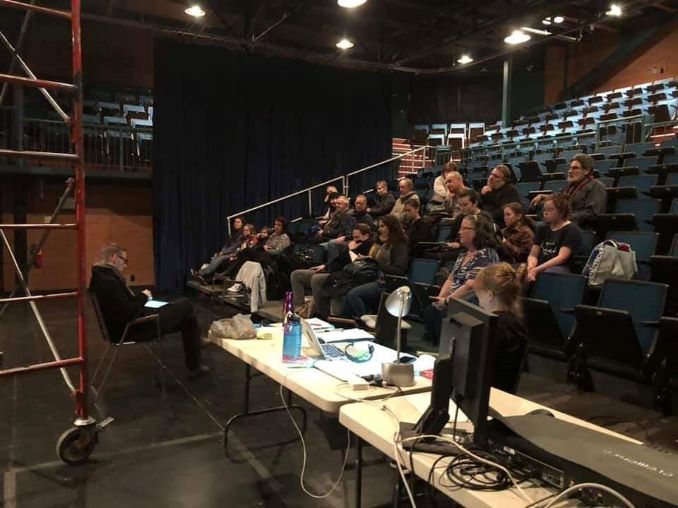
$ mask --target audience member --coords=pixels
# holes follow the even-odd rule
[[[229,255],[235,251],[240,244],[240,240],[245,222],[245,218],[242,216],[238,216],[233,219],[232,230],[223,247],[215,256],[224,255]]]
[[[526,268],[524,264],[515,269],[506,263],[499,263],[482,268],[475,279],[474,289],[481,307],[497,316],[495,332],[497,341],[497,347],[494,354],[494,364],[492,386],[509,393],[515,393],[523,364],[523,358],[527,344],[526,333],[522,323],[523,311],[520,297],[523,281],[526,275]]]
[[[439,343],[442,320],[446,312],[446,306],[450,298],[459,298],[475,302],[474,281],[481,268],[499,262],[497,251],[493,223],[481,215],[470,215],[463,218],[460,230],[460,245],[467,250],[459,255],[449,276],[441,288],[438,296],[434,298],[435,301],[424,310],[423,317],[425,328],[424,339],[435,343]]]
[[[444,205],[447,194],[446,180],[445,179],[447,174],[452,171],[458,171],[457,163],[450,161],[443,166],[441,174],[434,179],[432,194],[427,206],[429,213],[440,211],[444,211]]]
[[[518,202],[509,203],[504,206],[504,222],[507,226],[501,230],[502,238],[502,246],[507,259],[512,263],[523,263],[527,261],[527,258],[531,250],[535,234],[534,232],[535,226],[531,218],[527,217],[522,204]]]
[[[348,213],[349,202],[347,196],[340,196],[335,199],[336,205],[336,209],[329,220],[317,234],[315,239],[322,242],[326,242],[340,237],[344,237],[351,234],[353,227],[357,220]]]
[[[263,248],[268,254],[273,255],[281,254],[291,243],[290,239],[287,233],[287,221],[285,217],[280,216],[275,218],[273,232],[268,238]]]
[[[242,232],[238,238],[239,242],[235,249],[229,249],[229,254],[219,254],[214,256],[209,263],[203,265],[200,270],[196,271],[192,269],[191,274],[203,282],[205,282],[205,277],[209,277],[221,269],[223,264],[230,261],[234,261],[240,252],[257,244],[258,240],[254,225],[247,223],[242,228]]]
[[[483,216],[493,225],[493,219],[488,213],[481,210],[479,206],[479,197],[477,192],[471,189],[466,188],[459,193],[458,198],[459,213],[455,219],[450,223],[450,233],[448,237],[451,241],[446,244],[447,249],[460,249],[458,238],[463,219],[467,216]]]
[[[534,282],[541,272],[571,273],[574,262],[574,256],[580,252],[582,244],[582,233],[578,226],[569,220],[570,206],[567,196],[562,195],[547,196],[543,202],[543,212],[544,224],[538,226],[530,253],[527,261],[528,271],[528,281]]]
[[[139,293],[133,291],[128,285],[123,273],[128,264],[128,255],[126,249],[112,242],[102,249],[100,261],[93,266],[89,289],[95,296],[99,304],[104,322],[111,341],[119,342],[128,323],[145,315],[158,314],[162,334],[168,334],[181,331],[186,365],[190,379],[209,372],[209,368],[201,364],[201,337],[199,325],[191,302],[185,297],[156,309],[147,309],[144,304],[153,297],[149,290],[144,290]],[[153,322],[133,328],[129,340],[140,342],[153,340],[156,336],[156,329]]]
[[[400,194],[393,207],[390,214],[396,217],[404,224],[409,220],[404,212],[405,202],[411,199],[419,201],[419,197],[414,190],[413,180],[407,177],[403,177],[399,181]]]
[[[408,262],[407,238],[398,219],[392,215],[386,215],[378,220],[378,243],[371,248],[370,255],[377,263],[380,273],[385,274],[402,276],[406,273]],[[378,280],[361,285],[352,289],[346,294],[344,310],[344,315],[358,319],[369,312],[376,312],[380,300],[381,294],[386,288],[383,276],[379,276]]]
[[[411,260],[419,250],[418,246],[419,242],[431,242],[433,238],[431,225],[427,220],[423,219],[420,213],[420,201],[417,199],[409,199],[405,202],[404,213],[407,217],[404,229],[409,241],[409,256]]]
[[[319,219],[319,223],[323,224],[327,222],[334,211],[334,206],[333,202],[339,195],[337,188],[333,185],[327,185],[326,192],[323,201],[322,210],[315,216]]]
[[[596,218],[600,214],[605,213],[607,204],[607,193],[604,185],[593,177],[594,164],[591,157],[583,153],[574,155],[571,161],[567,176],[568,186],[562,193],[570,199],[570,219],[579,225],[585,224]],[[544,202],[549,194],[539,194],[531,201],[531,206],[536,207]]]
[[[447,191],[444,203],[444,209],[452,218],[456,218],[460,214],[459,203],[459,195],[465,188],[462,175],[457,171],[449,171],[445,177],[445,182]]]
[[[395,199],[393,195],[388,192],[388,185],[386,181],[382,180],[376,183],[376,195],[375,204],[367,209],[367,211],[372,217],[377,218],[390,213],[395,203]]]
[[[354,208],[349,211],[349,214],[354,217],[357,223],[362,223],[366,224],[371,228],[375,228],[374,220],[371,214],[367,213],[367,199],[364,194],[360,194],[355,197],[354,202]]]
[[[503,214],[504,206],[508,203],[521,201],[520,194],[510,181],[511,177],[511,171],[506,165],[498,165],[493,169],[488,177],[487,184],[481,189],[481,209],[489,213],[492,217],[494,221],[501,225],[504,225],[504,219]]]
[[[345,257],[337,257],[333,266],[324,264],[310,269],[299,269],[292,272],[290,279],[296,311],[303,313],[302,317],[311,317],[314,313],[325,319],[330,313],[331,298],[325,296],[321,290],[327,278],[332,272],[340,270],[347,264],[352,261],[351,257],[368,256],[373,243],[371,236],[371,228],[364,223],[356,224],[352,232],[352,240],[347,243],[347,252]],[[310,309],[303,309],[305,302],[305,292],[306,288],[311,288],[313,297],[313,304]]]

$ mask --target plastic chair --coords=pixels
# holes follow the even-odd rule
[[[396,349],[396,343],[395,338],[397,327],[397,317],[393,316],[386,310],[385,304],[389,293],[383,292],[381,296],[378,311],[376,315],[364,315],[360,317],[361,322],[375,335],[375,342],[389,348]],[[401,343],[403,352],[406,348],[407,344],[407,331],[413,327],[403,319],[401,322]]]
[[[620,176],[618,183],[618,187],[631,187],[635,188],[639,199],[649,199],[650,188],[655,185],[657,185],[658,175],[645,175],[638,175]]]
[[[118,342],[113,342],[110,336],[97,298],[94,293],[89,292],[90,298],[100,332],[106,344],[104,352],[92,376],[90,383],[94,396],[93,401],[97,400],[102,391],[117,357],[120,348],[124,346],[143,345],[150,354],[154,366],[158,366],[160,371],[159,380],[164,398],[166,394],[164,371],[165,367],[162,358],[162,340],[164,336],[161,329],[159,313],[141,317],[129,322],[126,326]],[[155,330],[155,335],[151,340],[140,342],[134,341],[132,334],[137,328],[153,326]],[[107,364],[103,369],[103,377],[97,388],[95,382],[102,368],[112,347],[113,353]],[[154,356],[152,345],[158,344],[158,356]]]
[[[616,202],[615,209],[615,213],[634,213],[637,229],[641,231],[652,231],[653,229],[651,222],[653,215],[659,212],[661,205],[661,201],[656,199],[621,199]]]
[[[586,286],[586,279],[583,275],[569,274],[543,273],[537,279],[530,298],[523,298],[526,326],[529,343],[529,352],[562,360],[566,360],[574,354],[574,345],[568,340],[572,332],[575,322],[572,311],[582,300]]]
[[[409,282],[412,283],[433,284],[434,282],[435,276],[440,266],[440,261],[431,259],[416,258],[411,261],[408,277]]]

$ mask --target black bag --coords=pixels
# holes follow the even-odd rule
[[[345,294],[348,290],[366,283],[371,282],[377,279],[379,271],[377,262],[371,259],[361,259],[353,262],[345,266],[343,270],[330,274],[326,280],[321,290],[321,294],[326,297],[332,298]]]

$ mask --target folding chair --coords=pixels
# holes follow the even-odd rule
[[[154,366],[158,366],[160,371],[159,380],[163,397],[167,396],[164,375],[165,366],[163,362],[162,347],[162,340],[164,336],[161,329],[159,313],[141,317],[127,323],[120,338],[116,343],[111,340],[96,294],[89,292],[90,298],[102,337],[106,343],[106,347],[90,381],[95,403],[103,389],[121,347],[126,346],[143,345],[150,355]],[[155,337],[148,341],[136,342],[132,336],[133,331],[143,326],[148,327],[152,325],[155,329]],[[102,379],[98,387],[95,383],[99,373],[104,365],[111,347],[113,350],[111,357],[103,371]],[[158,343],[158,357],[153,353],[152,345]]]

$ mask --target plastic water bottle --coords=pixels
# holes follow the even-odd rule
[[[283,307],[282,320],[284,326],[287,323],[290,316],[294,315],[293,292],[288,290],[285,294],[284,306]]]
[[[298,362],[302,359],[301,352],[301,342],[302,330],[300,317],[292,313],[288,319],[284,326],[283,347],[282,358],[284,363],[294,363]]]

